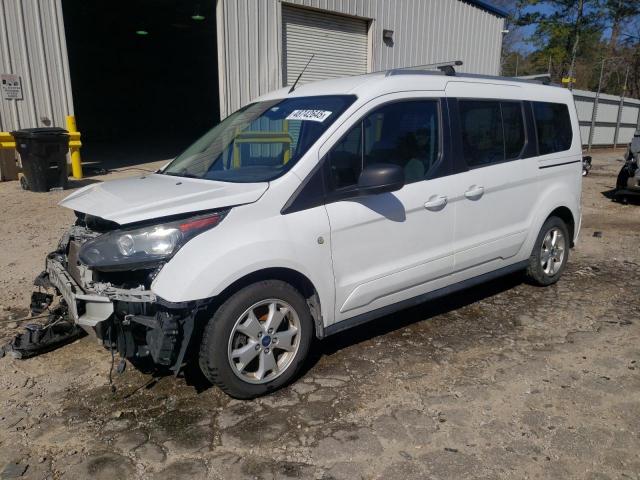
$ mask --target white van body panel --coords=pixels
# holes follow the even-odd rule
[[[581,157],[579,128],[571,93],[563,89],[499,79],[453,77],[415,74],[388,76],[383,73],[324,81],[300,86],[290,93],[285,88],[264,96],[255,101],[318,95],[351,94],[358,98],[319,138],[306,154],[283,176],[268,183],[242,184],[153,175],[106,183],[84,188],[66,198],[61,205],[123,224],[188,212],[233,207],[220,224],[190,240],[164,265],[150,286],[154,294],[172,303],[215,297],[248,275],[267,269],[290,269],[308,278],[319,296],[323,325],[327,326],[527,260],[544,220],[557,208],[567,208],[575,221],[574,241],[580,225]],[[434,97],[502,99],[554,102],[569,105],[574,141],[569,151],[503,163],[410,184],[395,192],[327,203],[285,215],[281,211],[333,145],[369,110],[391,100]],[[426,209],[425,203],[440,195],[448,198],[445,207],[437,212]],[[477,199],[470,199],[466,194],[482,186],[484,193]]]

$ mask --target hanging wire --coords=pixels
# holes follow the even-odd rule
[[[112,393],[116,393],[116,388],[113,382],[113,372],[115,361],[115,354],[114,350],[113,333],[114,326],[112,323],[109,329],[109,336],[110,344],[111,360],[109,372],[109,383]]]

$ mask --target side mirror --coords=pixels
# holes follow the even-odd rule
[[[391,192],[399,190],[403,187],[405,182],[404,169],[398,165],[383,163],[378,163],[367,166],[361,173],[358,180],[357,188],[360,195],[370,195]]]

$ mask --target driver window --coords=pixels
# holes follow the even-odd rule
[[[428,177],[433,171],[439,157],[439,143],[438,106],[437,101],[408,101],[391,103],[372,111],[349,131],[332,149],[328,155],[333,189],[339,189],[355,185],[363,168],[374,163],[391,163],[401,166],[404,170],[406,183],[421,181]]]

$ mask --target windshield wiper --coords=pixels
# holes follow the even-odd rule
[[[190,173],[186,172],[164,172],[165,175],[181,177],[188,178],[202,178],[194,174]]]

